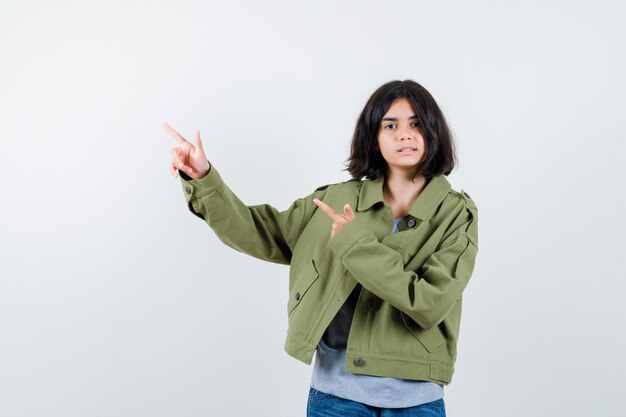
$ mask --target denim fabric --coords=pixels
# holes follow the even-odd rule
[[[412,417],[446,417],[445,405],[443,397],[434,401],[411,407],[401,408],[383,408],[371,406],[358,402],[338,397],[315,389],[310,386],[307,408],[307,417]]]

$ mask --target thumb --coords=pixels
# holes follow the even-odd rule
[[[201,139],[200,138],[200,132],[199,130],[195,132],[195,141],[194,139],[195,146],[195,151],[198,151],[204,153],[204,151]]]
[[[351,220],[355,218],[355,215],[352,208],[349,203],[346,203],[344,206],[344,212],[349,219]]]

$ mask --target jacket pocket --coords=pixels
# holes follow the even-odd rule
[[[431,352],[446,341],[446,339],[442,333],[439,326],[436,326],[430,329],[424,329],[419,324],[402,312],[401,313],[402,318],[407,329],[413,334],[429,353]]]
[[[314,262],[314,260],[312,260],[306,264],[299,273],[290,292],[288,304],[288,316],[291,315],[292,311],[298,306],[314,282],[319,278],[319,274]]]

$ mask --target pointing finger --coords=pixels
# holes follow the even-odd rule
[[[179,144],[184,145],[186,144],[191,145],[191,143],[189,142],[181,135],[168,124],[164,121],[163,126],[165,129]]]
[[[318,199],[313,199],[313,200],[320,209],[324,212],[331,218],[336,221],[340,221],[345,218],[343,217],[338,214],[330,207]]]

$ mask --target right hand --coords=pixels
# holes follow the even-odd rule
[[[170,171],[174,177],[178,177],[177,169],[182,170],[193,179],[197,179],[202,178],[208,174],[211,166],[207,159],[203,149],[199,131],[195,131],[195,145],[189,142],[181,135],[164,121],[163,126],[168,133],[178,142],[179,146],[172,148],[170,152],[172,159],[170,166]]]

